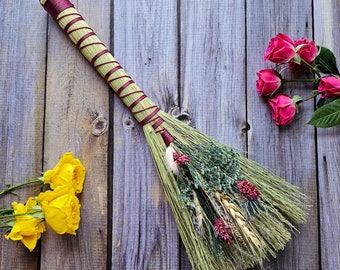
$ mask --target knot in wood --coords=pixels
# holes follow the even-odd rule
[[[242,126],[241,131],[243,134],[247,133],[251,128],[250,124],[248,122],[244,122]]]
[[[108,127],[108,124],[106,119],[102,116],[99,116],[93,120],[92,125],[92,134],[95,136],[99,136],[103,135],[106,131]]]
[[[185,124],[190,125],[192,124],[192,120],[190,114],[188,112],[184,111],[178,106],[173,106],[169,109],[168,113],[173,116],[177,119],[185,123]]]
[[[133,129],[135,127],[135,123],[133,119],[131,118],[133,117],[127,116],[123,121],[123,125],[126,130]]]

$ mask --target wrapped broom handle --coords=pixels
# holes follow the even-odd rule
[[[64,32],[72,41],[82,54],[97,71],[101,76],[111,87],[126,106],[131,112],[135,118],[142,127],[150,123],[155,131],[161,134],[166,145],[169,145],[173,140],[172,136],[163,128],[160,127],[163,121],[157,114],[160,110],[145,94],[126,73],[118,62],[106,47],[99,39],[83,18],[74,7],[72,3],[68,0],[40,0],[41,4],[57,23]]]

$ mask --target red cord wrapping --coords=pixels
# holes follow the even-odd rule
[[[73,7],[73,3],[72,5],[69,0],[59,0],[51,1],[47,0],[44,5],[44,9],[51,15],[54,20],[56,20],[57,16],[63,11],[68,8]]]

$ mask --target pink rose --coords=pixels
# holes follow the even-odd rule
[[[280,33],[277,36],[271,39],[268,46],[265,51],[264,60],[268,60],[275,63],[286,63],[293,59],[295,55],[295,48],[294,43],[287,35]]]
[[[305,38],[302,38],[298,40],[293,41],[296,48],[299,46],[301,47],[297,50],[297,54],[301,57],[300,58],[309,63],[312,63],[315,59],[318,53],[317,47],[313,41],[309,41]],[[306,64],[302,62],[299,64],[292,61],[291,60],[288,64],[289,68],[292,72],[300,72],[306,69]]]
[[[328,76],[320,79],[319,85],[317,90],[318,90],[319,93],[322,93],[322,98],[333,98],[340,97],[340,78],[333,76]]]
[[[258,79],[256,82],[256,88],[258,92],[259,96],[267,96],[272,95],[275,91],[279,89],[282,83],[281,78],[277,72],[272,69],[268,69],[264,70],[260,70],[260,71],[256,73],[258,77]]]
[[[312,63],[315,59],[318,53],[317,47],[313,41],[309,41],[305,38],[300,38],[302,39],[296,40],[294,42],[295,47],[302,45],[297,51],[297,53],[301,58],[302,59],[309,63]]]
[[[291,97],[285,94],[278,94],[273,97],[268,99],[268,105],[271,111],[272,118],[274,119],[277,125],[280,125],[285,126],[289,124],[293,121],[295,114],[297,110],[297,107],[295,103]]]

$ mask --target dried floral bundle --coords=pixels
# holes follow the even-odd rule
[[[194,269],[230,269],[251,267],[274,255],[277,251],[283,249],[295,228],[292,222],[304,222],[306,218],[305,208],[306,196],[300,192],[298,188],[271,173],[260,165],[242,156],[230,147],[221,144],[164,112],[155,105],[124,71],[120,65],[68,0],[41,0],[41,3],[86,58],[112,88],[131,112],[142,127],[158,171],[166,195],[170,204],[183,242]]]

